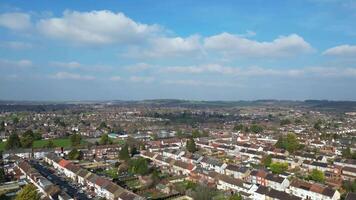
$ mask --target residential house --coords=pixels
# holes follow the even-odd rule
[[[263,186],[259,186],[257,190],[254,192],[253,197],[254,200],[302,200],[302,198],[300,197],[295,196],[286,192],[280,191],[269,187]]]
[[[338,191],[331,188],[319,184],[306,182],[301,180],[296,179],[291,182],[290,187],[290,193],[296,196],[300,197],[304,199],[317,200],[339,200],[340,198],[340,194]]]
[[[249,176],[250,172],[250,170],[246,167],[234,165],[228,164],[225,169],[225,173],[226,175],[231,176],[238,179],[245,179]]]

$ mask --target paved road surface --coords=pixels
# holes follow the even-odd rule
[[[63,180],[58,176],[52,173],[49,169],[49,168],[42,165],[35,161],[32,161],[31,163],[35,169],[37,169],[45,178],[49,177],[48,179],[53,183],[57,185],[62,189],[60,190],[66,191],[70,196],[79,200],[91,200],[84,194],[86,193],[80,193],[78,192],[79,190],[73,186],[68,183],[68,181],[64,180]]]

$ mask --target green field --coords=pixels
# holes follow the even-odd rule
[[[59,139],[42,140],[38,140],[34,141],[33,146],[33,148],[42,148],[46,147],[46,146],[50,140],[53,142],[56,147],[64,147],[64,148],[72,146],[69,138],[61,138]],[[5,142],[0,142],[0,150],[4,150],[5,146]],[[84,146],[87,142],[83,140],[82,139],[82,143]]]
[[[71,145],[70,139],[69,138],[65,138],[63,139],[51,139],[51,140],[57,148],[58,147],[70,147]],[[47,145],[50,140],[36,140],[38,141],[34,141],[33,146],[33,148],[43,148]]]

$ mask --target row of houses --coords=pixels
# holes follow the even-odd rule
[[[119,186],[111,181],[107,179],[90,172],[87,170],[65,159],[59,157],[54,154],[49,154],[44,157],[44,161],[58,170],[66,176],[73,180],[74,182],[79,184],[86,188],[89,191],[93,192],[97,195],[105,198],[109,200],[140,200],[145,199]]]
[[[14,171],[18,178],[21,179],[25,179],[37,187],[39,191],[42,195],[42,199],[48,199],[52,200],[56,199],[63,200],[72,200],[72,198],[65,192],[60,190],[60,188],[44,177],[34,168],[31,165],[27,160],[20,159],[15,163],[15,167]]]
[[[223,163],[219,160],[213,157],[201,156],[198,154],[191,154],[178,150],[165,150],[160,153],[158,152],[142,152],[141,156],[151,160],[153,164],[159,167],[163,170],[180,175],[186,175],[189,179],[207,184],[221,190],[240,193],[245,199],[297,199],[334,200],[340,199],[340,194],[338,191],[328,187],[314,183],[309,183],[304,181],[298,180],[290,182],[288,176],[272,174],[266,170],[251,170],[247,167]],[[312,190],[303,186],[309,184],[312,185]],[[305,183],[304,185],[296,185],[300,182]]]
[[[22,158],[27,159],[33,158],[36,159],[41,159],[45,157],[49,153],[53,152],[59,155],[60,154],[66,154],[72,150],[71,148],[57,148],[51,149],[47,148],[37,149],[32,149],[28,148],[30,149],[19,149],[7,150],[3,152],[3,157],[6,161],[6,158],[15,155]],[[118,144],[114,144],[110,145],[94,145],[88,148],[83,149],[79,149],[83,154],[84,159],[86,159],[90,160],[94,158],[101,159],[114,159],[118,157],[118,153],[121,148]]]

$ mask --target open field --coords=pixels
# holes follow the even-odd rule
[[[64,147],[64,148],[72,146],[69,138],[60,138],[58,139],[38,140],[34,141],[33,146],[33,148],[45,148],[49,141],[52,141],[54,143],[55,147]],[[0,151],[3,151],[5,148],[5,142],[0,142]],[[87,143],[86,141],[82,140],[82,145],[83,145]]]

